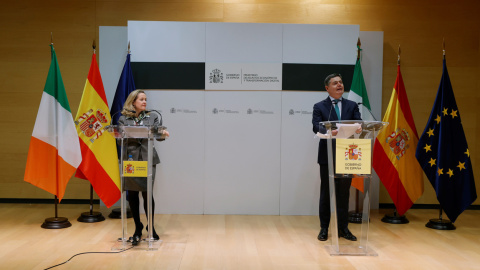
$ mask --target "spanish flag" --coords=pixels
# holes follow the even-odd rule
[[[25,173],[24,180],[57,196],[60,202],[64,195],[67,183],[82,160],[78,138],[59,67],[55,51],[53,45],[51,45],[51,63],[38,111],[37,116],[30,143]]]
[[[373,168],[374,168],[393,201],[400,216],[404,214],[423,193],[423,174],[422,169],[416,159],[415,154],[419,139],[411,112],[399,65],[397,67],[397,77],[388,107],[382,121],[390,123],[377,136],[374,147]]]
[[[107,207],[111,207],[121,196],[120,187],[120,177],[115,138],[103,128],[111,123],[111,118],[105,93],[101,77],[96,59],[96,54],[94,53],[82,97],[77,114],[75,118],[75,123],[80,143],[83,160],[77,170],[76,177],[89,180],[98,195]]]

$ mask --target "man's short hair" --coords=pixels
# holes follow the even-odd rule
[[[328,86],[331,79],[335,77],[339,77],[343,80],[342,76],[340,76],[342,75],[338,73],[335,73],[331,74],[326,77],[324,82],[325,86]]]

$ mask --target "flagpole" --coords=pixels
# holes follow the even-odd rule
[[[92,223],[104,221],[105,219],[101,212],[94,212],[93,209],[93,187],[91,183],[90,184],[90,211],[81,213],[81,215],[77,220],[77,221],[87,223]],[[96,50],[96,44],[94,39],[92,44],[93,54],[95,54]]]
[[[54,202],[55,206],[54,208],[55,216],[50,218],[46,218],[44,222],[41,226],[42,228],[49,229],[58,229],[70,227],[72,225],[68,220],[68,218],[62,217],[58,217],[58,199],[56,194],[54,197]],[[51,45],[53,49],[53,32],[51,32]],[[52,58],[53,56],[53,51],[51,56]]]
[[[121,219],[122,217],[122,209],[120,208],[114,208],[108,216],[110,218],[117,219]],[[129,207],[126,207],[126,211],[125,218],[132,218],[132,213]],[[130,41],[128,42],[127,51],[127,57],[131,52],[130,45]],[[112,122],[114,118],[112,114],[112,120],[111,120]],[[122,104],[124,102],[123,100]],[[113,103],[112,106],[113,108]],[[121,113],[121,110],[120,111]],[[118,148],[117,149],[118,151]],[[123,195],[123,192],[122,193]]]
[[[429,228],[440,230],[455,230],[456,228],[454,224],[448,219],[443,219],[443,210],[440,204],[439,211],[439,218],[437,219],[430,219],[428,223],[425,226]],[[443,39],[443,60],[445,60],[446,53],[445,46],[445,39]]]
[[[409,220],[404,216],[406,215],[399,216],[395,204],[394,207],[393,214],[389,215],[390,214],[385,214],[385,215],[381,220],[382,222],[392,224],[405,224],[409,223]],[[399,44],[398,49],[397,66],[401,65],[400,64],[401,56],[401,48]]]
[[[355,192],[355,210],[349,212],[349,216],[348,219],[349,223],[353,223],[360,224],[362,223],[362,212],[360,212],[360,200],[359,191],[356,187]],[[360,38],[358,38],[357,43],[357,61],[360,59],[361,55],[361,43]]]

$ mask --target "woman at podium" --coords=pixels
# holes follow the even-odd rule
[[[146,111],[147,101],[147,97],[144,91],[140,90],[135,90],[129,94],[123,107],[118,123],[119,125],[130,126],[142,126],[161,125],[157,114]],[[132,242],[133,245],[138,245],[141,238],[144,227],[140,219],[139,193],[141,192],[144,202],[143,206],[146,214],[147,212],[147,182],[146,177],[125,177],[123,189],[127,191],[127,197],[131,210],[135,225],[135,231]],[[138,138],[128,138],[124,144],[124,154],[123,158],[138,161],[146,161],[148,158],[148,139]],[[156,164],[160,163],[160,159],[154,147],[153,149],[152,176],[152,182],[155,178]],[[155,204],[152,196],[152,226],[153,224]],[[152,234],[154,239],[158,241],[159,237],[154,228]],[[169,137],[168,131],[163,130],[164,136]],[[149,230],[148,225],[146,230]]]

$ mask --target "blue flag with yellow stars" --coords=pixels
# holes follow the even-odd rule
[[[436,192],[437,198],[442,208],[453,223],[461,213],[476,200],[477,197],[470,155],[459,112],[456,103],[446,64],[445,58],[443,61],[443,72],[440,84],[435,101],[428,122],[422,135],[419,140],[416,151],[416,157]]]

